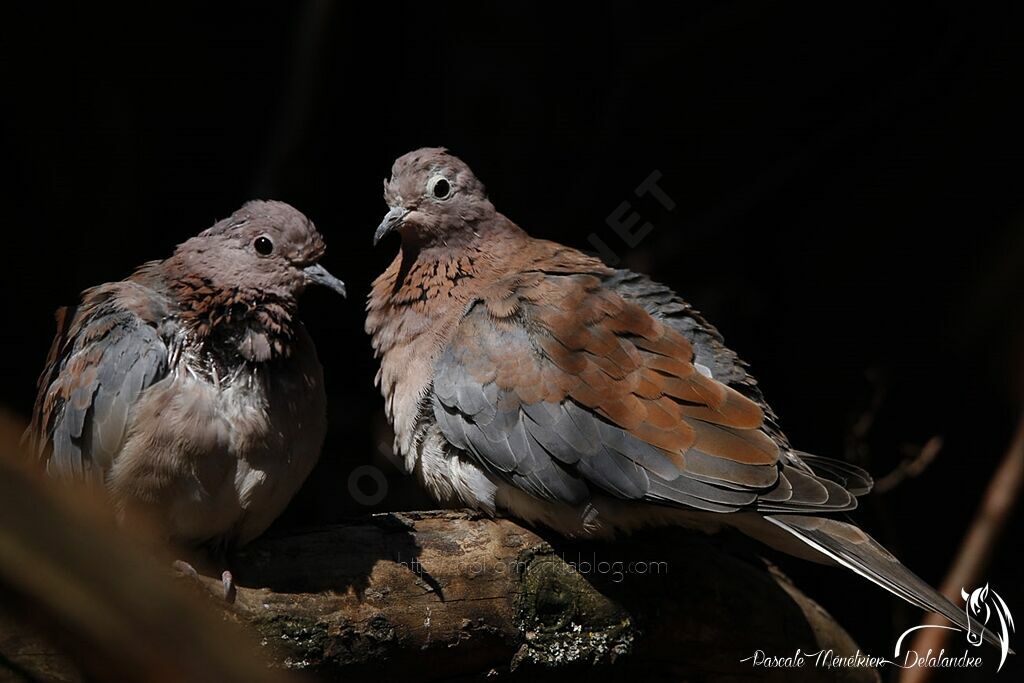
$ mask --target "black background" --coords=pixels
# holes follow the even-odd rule
[[[927,472],[865,502],[856,517],[932,584],[940,582],[995,466],[1008,446],[1021,405],[1024,339],[1024,204],[1021,87],[1024,77],[1021,21],[999,5],[981,11],[956,4],[712,2],[668,4],[591,3],[561,10],[552,3],[320,3],[209,4],[195,10],[106,10],[96,6],[9,10],[2,24],[4,209],[0,218],[8,245],[2,271],[4,297],[2,406],[26,418],[53,328],[52,311],[90,285],[118,279],[255,197],[286,199],[314,219],[328,242],[325,265],[349,284],[349,300],[310,290],[302,305],[327,373],[332,428],[322,463],[281,524],[308,524],[363,511],[347,492],[352,468],[371,462],[391,479],[379,510],[429,505],[381,454],[389,448],[362,311],[369,284],[394,256],[396,240],[372,249],[371,234],[385,211],[380,185],[395,157],[418,146],[443,145],[464,158],[484,181],[497,208],[534,234],[586,249],[595,233],[628,265],[669,284],[703,311],[754,369],[793,443],[807,451],[853,459],[881,477],[932,437],[941,435],[944,445]],[[880,590],[834,569],[786,566],[871,651],[884,652],[917,612],[896,608]],[[1024,608],[1018,568],[1021,525],[1017,515],[985,576],[1013,607]],[[623,201],[655,228],[637,247],[627,247],[606,220]],[[677,208],[669,212],[650,198],[636,199],[633,189],[656,170]],[[875,418],[862,436],[855,426],[867,413]]]

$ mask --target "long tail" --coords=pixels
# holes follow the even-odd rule
[[[924,610],[939,613],[963,629],[982,633],[986,641],[998,647],[1002,644],[998,636],[975,620],[969,618],[963,609],[959,608],[900,563],[894,556],[867,534],[856,526],[828,518],[793,515],[769,515],[764,518],[784,530],[834,562],[853,571],[906,601]]]

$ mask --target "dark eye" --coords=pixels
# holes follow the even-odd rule
[[[253,244],[254,248],[259,255],[264,256],[268,256],[273,253],[274,246],[273,242],[267,236],[261,236],[256,238]]]
[[[427,188],[429,193],[434,197],[438,199],[447,199],[451,194],[451,184],[444,176],[436,175],[429,180]]]

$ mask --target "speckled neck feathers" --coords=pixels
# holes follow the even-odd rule
[[[277,295],[256,289],[233,287],[219,287],[209,279],[198,275],[170,270],[165,281],[172,298],[180,307],[178,315],[188,341],[209,352],[236,353],[247,361],[261,362],[288,355],[295,333],[297,302],[291,297]]]

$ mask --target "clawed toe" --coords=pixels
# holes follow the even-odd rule
[[[230,604],[235,602],[236,594],[236,590],[232,573],[228,570],[224,570],[221,575],[223,590],[223,599]]]

